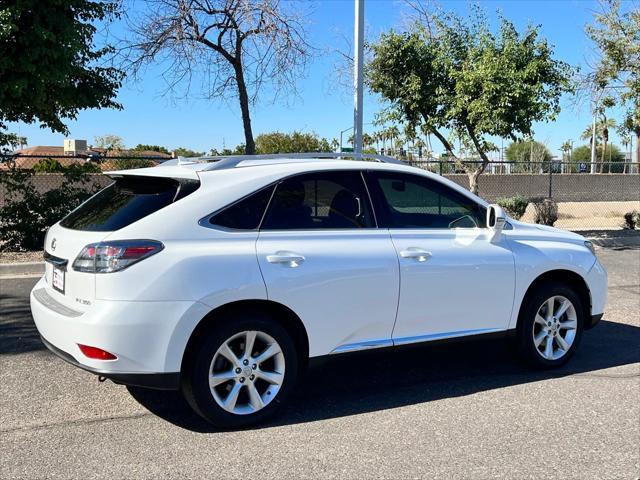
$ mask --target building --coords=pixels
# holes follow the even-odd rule
[[[58,161],[61,165],[66,166],[73,164],[80,164],[90,161],[98,162],[106,160],[116,157],[131,157],[151,159],[159,161],[172,158],[172,156],[163,152],[151,151],[109,150],[102,148],[88,145],[86,140],[65,139],[63,146],[36,146],[24,148],[14,152],[13,157],[16,167],[20,169],[31,169],[40,161],[47,158],[53,158]]]

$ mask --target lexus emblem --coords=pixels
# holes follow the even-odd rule
[[[51,250],[54,251],[55,251],[56,245],[56,238],[53,238],[51,242]]]

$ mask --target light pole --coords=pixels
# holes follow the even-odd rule
[[[354,104],[354,153],[358,154],[362,153],[363,117],[363,65],[364,61],[363,54],[364,32],[364,0],[354,0],[354,11],[355,15],[354,24],[354,87],[355,91]]]
[[[352,130],[355,127],[351,126],[341,131],[340,132],[340,145],[339,147],[341,153],[343,150],[343,134],[348,131]]]
[[[343,144],[343,134],[350,130],[354,129],[354,126],[350,126],[345,129],[340,131],[340,144],[339,149],[340,147],[340,152],[342,152]],[[368,122],[370,123],[365,123],[362,125],[367,126],[375,124],[372,122]],[[355,143],[355,139],[354,137],[354,141]],[[355,153],[355,148],[354,151]]]

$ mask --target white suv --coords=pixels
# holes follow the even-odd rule
[[[45,242],[46,273],[31,292],[31,309],[45,345],[69,363],[119,383],[162,389],[181,389],[193,409],[219,427],[238,427],[262,420],[284,402],[298,375],[311,358],[369,349],[480,335],[514,336],[521,354],[535,366],[550,367],[563,364],[574,352],[584,331],[601,319],[605,307],[607,276],[590,243],[577,234],[505,218],[504,212],[446,179],[383,156],[363,156],[377,161],[349,161],[334,154],[294,154],[279,156],[207,158],[109,174],[115,181],[49,229]]]

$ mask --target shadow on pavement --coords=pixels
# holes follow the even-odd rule
[[[553,378],[585,374],[607,368],[640,362],[640,328],[631,325],[602,321],[592,330],[585,332],[582,343],[569,363],[560,369],[548,371],[532,371],[518,362],[508,343],[503,340],[487,340],[436,346],[422,346],[394,351],[364,353],[332,358],[323,366],[309,369],[303,376],[288,406],[271,422],[258,428],[300,423],[365,413],[410,405]],[[165,392],[129,387],[130,394],[143,406],[156,415],[180,427],[197,432],[212,432],[216,430],[190,410],[179,392]]]
[[[26,290],[26,295],[22,290],[14,292],[13,286],[7,281],[0,280],[2,284],[0,299],[0,354],[14,354],[46,349],[41,341],[31,315],[28,292],[31,286],[36,283],[37,279],[25,279],[14,282],[22,284],[21,288]]]

